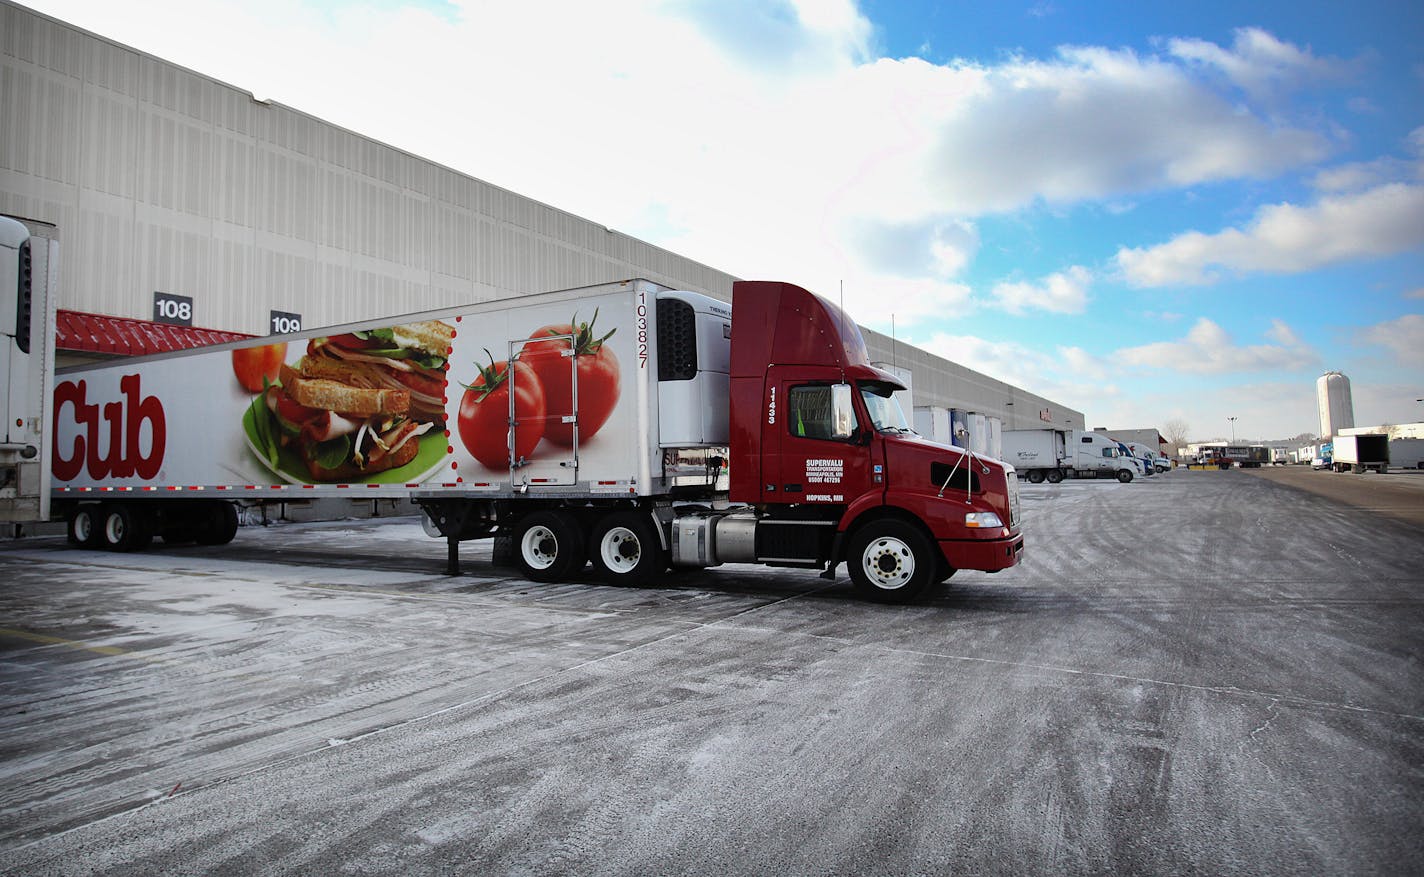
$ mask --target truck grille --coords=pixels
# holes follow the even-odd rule
[[[1007,476],[1007,485],[1010,509],[1010,527],[1018,525],[1020,518],[1020,510],[1019,481],[1016,471],[1008,471]]]

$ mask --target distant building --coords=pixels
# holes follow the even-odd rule
[[[1353,427],[1340,429],[1338,434],[1347,435],[1374,434],[1384,433],[1392,439],[1415,438],[1424,438],[1424,421],[1404,424],[1392,424],[1364,427]]]

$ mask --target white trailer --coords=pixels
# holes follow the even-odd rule
[[[1058,483],[1066,477],[1081,478],[1114,477],[1125,484],[1142,471],[1138,463],[1122,455],[1117,442],[1099,433],[1044,428],[1040,429],[1006,430],[1002,432],[1003,459],[1013,465],[1030,483]]]
[[[1374,434],[1340,435],[1334,436],[1331,468],[1337,472],[1351,471],[1357,474],[1372,470],[1382,474],[1387,473],[1390,460],[1390,443],[1386,434],[1380,433]]]
[[[1424,439],[1416,438],[1391,438],[1388,444],[1388,452],[1390,464],[1396,468],[1413,468],[1424,469]]]

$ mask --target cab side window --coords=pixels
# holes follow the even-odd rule
[[[792,387],[788,395],[787,416],[786,421],[792,435],[803,438],[832,440],[832,416],[831,389],[829,385],[804,385]]]

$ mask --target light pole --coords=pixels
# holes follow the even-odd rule
[[[1226,419],[1231,423],[1231,439],[1233,446],[1235,442],[1234,423],[1239,418],[1234,416],[1230,416]]]

